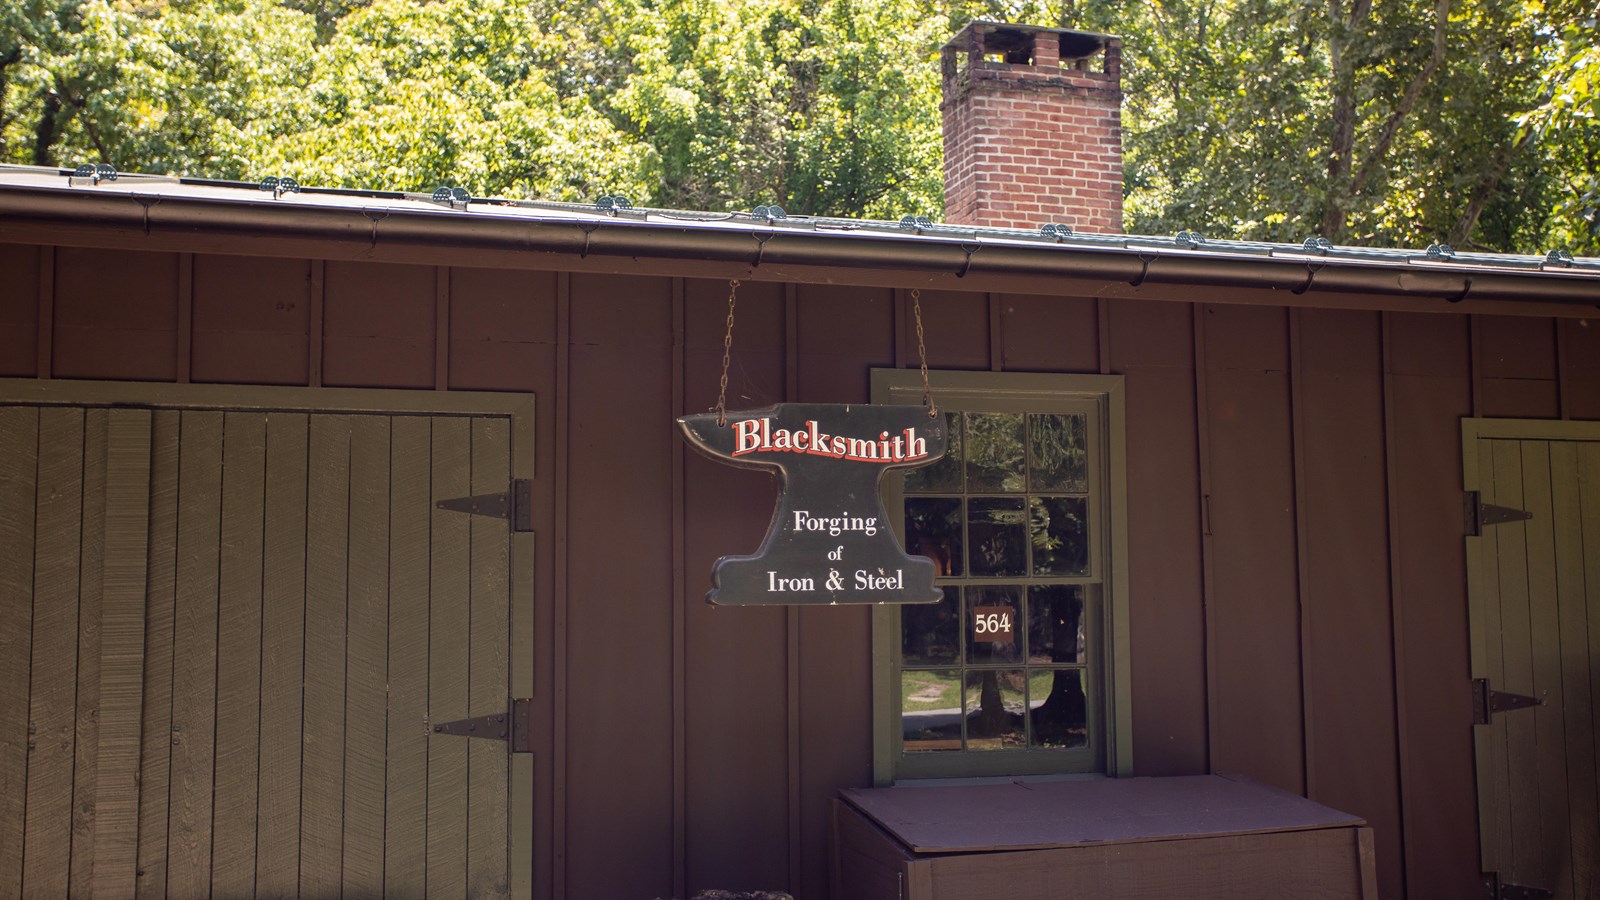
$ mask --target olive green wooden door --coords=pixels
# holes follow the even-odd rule
[[[122,409],[17,405],[0,407],[0,896],[282,897],[522,895],[526,865],[513,866],[513,831],[527,819],[509,799],[525,796],[529,767],[515,763],[506,743],[433,734],[432,723],[505,711],[511,686],[511,537],[506,521],[437,509],[438,500],[507,490],[512,470],[511,417],[200,409]]]
[[[1529,518],[1482,526],[1482,536],[1468,538],[1472,605],[1473,673],[1495,691],[1543,699],[1544,705],[1494,712],[1489,723],[1474,726],[1483,872],[1496,873],[1500,884],[1547,890],[1556,898],[1591,898],[1600,893],[1600,806],[1596,725],[1600,720],[1600,426],[1565,423],[1501,423],[1470,419],[1467,428],[1468,487],[1479,489],[1483,503],[1527,512]]]

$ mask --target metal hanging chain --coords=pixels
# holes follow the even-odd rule
[[[729,284],[728,309],[724,342],[724,350],[716,411],[718,415],[717,422],[719,427],[726,426],[726,397],[731,355],[731,345],[734,327],[736,296],[741,282],[737,279],[730,279]]]
[[[917,348],[919,356],[921,377],[923,385],[923,403],[928,409],[930,418],[937,416],[937,409],[933,404],[925,346],[924,335],[924,329],[920,306],[920,289],[913,288],[911,292],[917,339]]]

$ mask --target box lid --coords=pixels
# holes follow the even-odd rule
[[[1364,825],[1365,820],[1233,774],[1174,777],[952,784],[842,790],[842,797],[916,853],[978,852],[1067,847],[1080,844],[1150,841]]]

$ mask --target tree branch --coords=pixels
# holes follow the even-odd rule
[[[1474,186],[1467,204],[1459,216],[1448,237],[1448,242],[1454,245],[1463,245],[1467,243],[1478,222],[1489,199],[1497,188],[1507,169],[1513,155],[1529,141],[1529,134],[1524,133],[1502,148],[1480,182]],[[1494,248],[1501,251],[1505,248]]]
[[[1444,60],[1450,0],[1436,0],[1436,21],[1432,51],[1428,61],[1408,85],[1400,100],[1381,129],[1377,140],[1356,171],[1350,194],[1354,196],[1359,195],[1383,161],[1406,118],[1411,114],[1423,91]]]

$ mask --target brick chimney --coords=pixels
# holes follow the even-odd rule
[[[1036,229],[1046,223],[1068,224],[1081,233],[1120,233],[1122,229],[1122,160],[1120,118],[1120,38],[1069,30],[972,21],[942,49],[945,218],[947,223]]]

